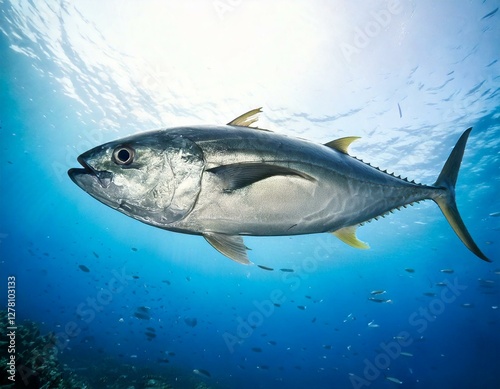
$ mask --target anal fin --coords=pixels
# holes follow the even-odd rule
[[[242,264],[252,264],[249,260],[246,251],[249,249],[245,245],[241,236],[228,235],[217,233],[205,233],[203,235],[207,242],[211,244],[214,248],[222,254],[235,261]]]
[[[362,241],[357,238],[356,234],[357,226],[348,226],[332,232],[335,236],[345,243],[355,248],[362,249],[368,249],[371,247],[367,243]]]

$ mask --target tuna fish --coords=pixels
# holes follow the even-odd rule
[[[79,187],[101,202],[135,219],[153,226],[176,232],[201,235],[222,254],[242,264],[250,263],[242,236],[279,236],[330,232],[354,248],[365,249],[370,247],[356,237],[356,229],[361,224],[413,203],[428,199],[435,201],[462,242],[479,258],[489,261],[472,239],[459,214],[455,201],[455,186],[465,147],[471,128],[464,132],[451,153],[435,183],[429,186],[408,181],[382,171],[349,155],[348,147],[358,137],[345,137],[321,145],[302,139],[290,137],[252,126],[262,109],[258,108],[241,115],[224,126],[192,126],[171,128],[138,134],[98,146],[80,155],[77,159],[83,168],[69,170],[68,175]]]

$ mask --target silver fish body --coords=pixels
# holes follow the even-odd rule
[[[442,189],[414,184],[384,173],[333,148],[299,139],[243,127],[226,126],[222,127],[194,127],[169,130],[169,135],[184,136],[198,145],[203,152],[205,167],[201,179],[200,189],[196,204],[188,215],[170,226],[180,230],[202,234],[208,232],[236,235],[250,235],[261,236],[305,234],[336,231],[341,228],[358,224],[406,204],[439,195]]]
[[[259,110],[252,110],[224,126],[195,126],[174,128],[139,134],[99,146],[81,155],[78,159],[85,169],[71,169],[68,174],[76,184],[103,203],[135,219],[154,226],[178,232],[201,235],[221,253],[241,263],[249,263],[241,235],[266,236],[289,235],[332,232],[345,242],[357,248],[369,248],[356,238],[355,230],[360,224],[411,203],[431,198],[440,206],[450,223],[464,243],[478,256],[486,260],[469,235],[456,208],[454,197],[454,187],[466,142],[470,129],[464,133],[435,184],[431,186],[416,184],[381,171],[347,154],[348,145],[357,138],[353,137],[339,139],[323,145],[251,127]]]

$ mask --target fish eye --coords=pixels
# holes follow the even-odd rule
[[[119,146],[114,150],[113,155],[113,159],[116,164],[121,165],[128,165],[132,163],[134,159],[135,153],[134,149],[128,146]]]

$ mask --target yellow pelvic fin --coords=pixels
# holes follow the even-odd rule
[[[334,140],[324,144],[326,146],[336,150],[345,154],[348,154],[348,148],[351,144],[353,142],[358,139],[360,139],[361,138],[356,136],[352,136],[350,137],[345,137]]]
[[[370,247],[368,244],[362,241],[357,238],[356,233],[357,226],[347,226],[331,233],[342,241],[347,244],[355,248],[362,249],[369,249]]]
[[[239,116],[228,123],[226,124],[230,125],[237,126],[249,127],[258,120],[258,116],[262,111],[262,107],[261,107],[249,111]]]

